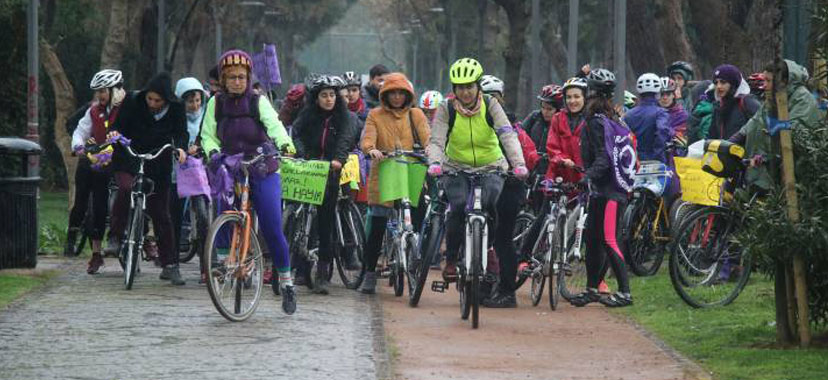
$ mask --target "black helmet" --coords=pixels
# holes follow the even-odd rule
[[[587,95],[589,96],[594,95],[598,95],[610,98],[612,97],[616,86],[616,77],[611,71],[602,68],[591,70],[587,77],[588,90]]]
[[[685,81],[693,80],[694,76],[694,72],[693,67],[690,63],[683,61],[676,61],[668,66],[667,70],[668,76],[672,77],[675,73],[682,75]]]

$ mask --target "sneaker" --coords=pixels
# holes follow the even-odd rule
[[[444,281],[449,282],[455,282],[457,279],[457,268],[455,262],[446,261],[445,267],[444,268],[442,274]]]
[[[107,240],[107,244],[104,250],[104,254],[110,256],[115,255],[116,257],[119,253],[120,247],[120,240],[116,237],[110,235]]]
[[[178,265],[168,265],[164,266],[160,275],[159,278],[163,280],[168,280],[174,285],[179,286],[187,284],[183,279],[180,273]]]
[[[631,296],[629,294],[625,294],[618,292],[607,297],[601,298],[599,302],[607,307],[622,307],[631,306],[633,303]]]
[[[285,314],[290,315],[294,314],[297,304],[296,299],[296,295],[295,286],[285,286],[280,289],[282,296],[282,308]]]
[[[598,292],[601,294],[603,294],[607,295],[611,294],[611,291],[609,287],[605,281],[603,279],[599,284],[598,288]]]
[[[596,289],[588,288],[586,292],[581,293],[574,297],[569,300],[570,304],[577,307],[582,307],[588,305],[586,304],[597,302],[601,300],[600,296]]]
[[[88,263],[87,273],[91,275],[92,274],[96,274],[103,265],[104,261],[101,253],[93,253],[92,257]]]
[[[359,289],[360,292],[364,294],[376,294],[377,274],[375,270],[371,272],[366,272],[364,279]]]
[[[329,285],[327,273],[328,268],[329,264],[320,260],[317,263],[317,270],[316,274],[314,278],[314,282],[312,292],[315,294],[325,295],[329,294],[328,285]]]
[[[486,297],[482,302],[483,306],[491,308],[516,308],[517,306],[516,297],[514,292],[503,292],[497,289],[490,297]]]

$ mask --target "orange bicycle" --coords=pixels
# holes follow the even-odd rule
[[[237,195],[234,207],[218,216],[209,229],[204,253],[205,265],[208,269],[207,287],[213,303],[220,314],[230,321],[237,322],[245,320],[253,314],[258,306],[263,284],[264,262],[262,251],[256,231],[256,218],[250,202],[249,168],[269,155],[260,154],[250,160],[240,162],[243,179],[236,182]]]

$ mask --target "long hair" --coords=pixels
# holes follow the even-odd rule
[[[585,111],[586,119],[589,119],[598,114],[603,114],[609,118],[617,120],[618,116],[615,111],[609,98],[605,96],[601,95],[592,95],[587,99],[587,103],[585,107]]]
[[[335,88],[334,91],[336,99],[334,107],[331,111],[326,111],[321,108],[317,102],[318,96],[322,89],[314,91],[308,91],[304,106],[296,119],[297,123],[301,121],[303,134],[308,133],[316,134],[316,132],[320,131],[324,120],[332,116],[332,121],[334,128],[338,130],[344,127],[349,121],[348,111],[346,101]]]

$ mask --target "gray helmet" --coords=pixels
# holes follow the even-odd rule
[[[352,71],[349,71],[344,73],[342,77],[346,84],[346,86],[361,86],[361,79],[359,75]]]
[[[668,76],[672,77],[675,74],[681,74],[685,81],[689,81],[694,79],[694,72],[693,67],[690,63],[683,61],[676,61],[668,66],[667,70]]]
[[[587,76],[588,90],[588,95],[598,95],[606,97],[612,97],[614,91],[616,86],[616,78],[613,72],[602,68],[591,70]]]

